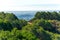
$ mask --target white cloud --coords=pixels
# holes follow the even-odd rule
[[[0,11],[18,11],[21,10],[19,11],[30,10],[60,10],[60,0],[0,0]]]

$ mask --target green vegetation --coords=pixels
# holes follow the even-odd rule
[[[60,40],[60,13],[58,12],[52,11],[54,12],[48,12],[50,11],[44,12],[46,11],[40,11],[42,12],[37,12],[34,18],[29,21],[23,20],[18,19],[13,13],[8,13],[0,12],[0,40]]]

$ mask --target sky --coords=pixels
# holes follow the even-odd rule
[[[32,11],[45,10],[60,10],[60,0],[0,0],[0,11]]]

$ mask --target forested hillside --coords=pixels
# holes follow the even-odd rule
[[[0,40],[60,40],[60,12],[56,12],[56,11],[51,12],[47,11],[48,12],[44,11],[39,11],[41,12],[37,12],[34,17],[34,18],[28,21],[20,19],[19,19],[12,13],[8,13],[0,12]]]

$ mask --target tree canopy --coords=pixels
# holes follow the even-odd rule
[[[16,16],[12,13],[8,13],[0,12],[0,40],[60,40],[60,13],[58,12],[54,12],[56,11],[51,12],[47,11],[48,12],[44,11],[39,11],[41,12],[37,12],[34,17],[34,18],[28,21],[16,18],[18,17]]]

